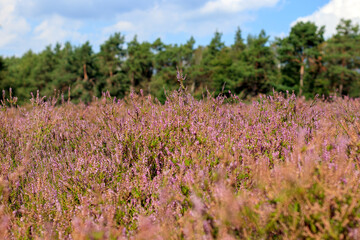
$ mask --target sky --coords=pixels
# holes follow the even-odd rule
[[[325,38],[336,32],[336,26],[342,18],[350,19],[360,24],[360,0],[134,0],[130,1],[120,0],[0,0],[0,56],[20,56],[29,50],[40,52],[47,46],[68,41],[75,45],[80,45],[89,40],[95,52],[99,51],[99,47],[112,34],[119,32],[125,36],[126,41],[130,41],[136,34],[139,41],[147,41],[151,42],[160,37],[162,41],[168,44],[183,44],[192,36],[196,39],[196,45],[208,45],[216,30],[223,34],[222,39],[227,45],[232,44],[237,27],[241,28],[244,39],[248,34],[257,35],[263,28],[272,39],[286,36],[290,31],[291,27],[299,21],[312,21],[318,25],[326,27]]]

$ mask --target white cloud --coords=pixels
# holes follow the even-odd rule
[[[81,21],[69,19],[54,14],[40,20],[38,24],[30,24],[30,21],[23,17],[22,16],[19,10],[19,6],[23,4],[23,0],[0,0],[0,49],[4,55],[18,55],[22,54],[30,49],[34,51],[41,51],[46,45],[58,42],[70,41],[73,42],[85,42],[87,37],[86,35],[80,33]],[[28,0],[26,4],[31,5],[32,1]]]
[[[0,42],[0,47],[6,46],[8,44],[15,41],[23,35],[30,31],[30,26],[26,20],[26,19],[21,17],[17,15],[16,10],[16,4],[19,2],[15,0],[0,0],[0,37],[1,35]]]
[[[347,19],[351,19],[355,23],[360,23],[360,0],[330,0],[329,3],[322,7],[312,14],[308,16],[298,18],[292,25],[293,25],[297,22],[302,21],[310,21],[314,22],[319,26],[325,26],[326,28],[325,37],[329,37],[335,33],[336,33],[336,27],[339,23],[341,18]]]
[[[161,5],[163,6],[155,5],[154,7],[144,10],[134,10],[130,12],[125,13],[117,15],[118,22],[110,27],[105,28],[106,32],[115,31],[124,31],[129,33],[133,35],[138,33],[141,38],[149,38],[153,34],[172,33],[176,32],[180,30],[181,32],[181,27],[186,21],[188,13],[184,12],[180,13],[178,6],[167,4]]]
[[[66,18],[57,15],[53,15],[43,21],[38,25],[34,29],[33,34],[34,32],[34,40],[39,41],[42,45],[44,44],[48,45],[49,44],[53,44],[57,42],[70,41],[78,41],[82,42],[86,41],[86,36],[78,32],[82,24],[80,21],[66,19]]]
[[[245,11],[256,9],[263,7],[271,7],[276,5],[281,0],[259,0],[255,1],[239,0],[216,0],[206,2],[200,7],[193,9],[183,9],[180,5],[164,2],[160,5],[156,5],[151,8],[140,10],[139,9],[129,12],[117,15],[118,23],[104,28],[104,32],[108,33],[118,31],[125,31],[127,37],[133,37],[136,33],[139,37],[139,40],[148,39],[155,36],[163,38],[164,35],[173,34],[184,34],[191,35],[195,37],[203,37],[214,33],[215,29],[225,33],[234,32],[236,27],[247,21],[251,21],[255,19],[254,15]]]
[[[111,33],[116,31],[117,32],[128,31],[132,31],[135,27],[131,22],[127,21],[120,21],[115,24],[111,26],[107,27],[106,26],[103,30],[104,33]]]
[[[200,10],[200,12],[205,13],[211,13],[224,12],[233,13],[248,10],[256,9],[264,7],[272,7],[276,5],[279,1],[280,0],[257,0],[253,1],[247,0],[214,0],[206,3]]]
[[[59,1],[37,0],[0,0],[0,53],[4,55],[21,54],[30,49],[37,51],[43,50],[46,45],[61,42],[70,41],[74,44],[82,43],[89,39],[96,49],[112,32],[120,32],[125,34],[127,42],[137,33],[139,41],[150,41],[158,37],[164,39],[168,36],[180,36],[203,38],[213,34],[216,29],[225,34],[234,32],[236,27],[244,23],[255,19],[255,12],[249,13],[248,10],[254,10],[265,7],[272,7],[283,0],[169,0],[138,0],[134,3],[130,1],[109,0],[105,2],[100,0],[69,0]]]

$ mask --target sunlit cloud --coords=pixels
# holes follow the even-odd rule
[[[264,7],[272,7],[276,5],[279,1],[280,0],[259,0],[255,1],[243,0],[215,0],[211,1],[208,1],[200,10],[201,13],[214,13],[221,12],[234,13],[243,11],[248,10],[256,9]]]
[[[71,20],[71,21],[58,15],[54,15],[46,19],[34,28],[34,39],[42,43],[47,44],[53,44],[60,41],[73,41],[75,40],[86,41],[86,35],[79,33],[79,30],[82,25],[81,21],[77,21]]]
[[[257,9],[275,7],[282,0],[259,0],[255,1],[235,0],[214,0],[210,1],[202,0],[171,0],[157,0],[151,1],[139,0],[135,2],[112,0],[103,1],[97,0],[67,0],[59,1],[37,0],[0,0],[0,54],[22,54],[29,49],[40,52],[46,45],[70,41],[74,44],[81,44],[88,40],[95,46],[99,46],[111,33],[120,32],[126,35],[126,41],[130,40],[136,34],[140,41],[150,41],[158,37],[165,38],[170,35],[194,36],[196,38],[211,37],[215,30],[228,34],[235,32],[236,27],[255,20]]]
[[[223,0],[217,1],[208,1],[198,8],[190,9],[186,9],[180,5],[167,3],[160,4],[147,9],[136,10],[129,12],[117,15],[118,22],[105,28],[106,32],[121,30],[132,36],[136,34],[142,39],[147,39],[153,36],[163,36],[167,34],[175,34],[182,33],[196,37],[201,37],[213,34],[216,29],[224,33],[233,32],[236,27],[246,22],[255,20],[255,15],[246,12],[246,10],[255,9],[262,7],[270,7],[275,5],[280,0],[275,0],[253,1],[252,4],[242,0],[238,1],[224,1],[226,6],[221,8],[211,7],[217,4],[221,5]]]
[[[20,38],[31,30],[31,26],[26,20],[26,19],[16,14],[16,7],[19,1],[15,0],[0,0],[0,47],[4,47],[13,42],[17,42]]]
[[[347,19],[351,19],[355,23],[360,23],[360,0],[330,0],[330,2],[316,11],[312,14],[308,16],[298,18],[292,25],[293,25],[297,22],[302,21],[310,21],[314,22],[319,26],[325,26],[326,28],[325,37],[329,37],[336,32],[336,27],[342,18]]]

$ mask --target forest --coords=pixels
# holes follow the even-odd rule
[[[324,34],[325,28],[316,26],[313,22],[299,22],[293,26],[287,36],[270,41],[270,36],[263,30],[257,35],[250,35],[244,40],[240,27],[236,31],[233,44],[227,47],[222,40],[222,34],[217,31],[207,46],[197,46],[193,36],[184,44],[166,44],[159,38],[152,42],[139,42],[136,36],[129,42],[125,42],[125,36],[120,33],[113,33],[100,47],[100,51],[95,53],[89,41],[77,47],[68,42],[64,44],[49,45],[43,51],[36,53],[30,50],[20,57],[0,57],[0,88],[6,96],[10,88],[20,104],[31,98],[30,93],[40,91],[41,96],[51,96],[55,94],[63,94],[65,98],[71,97],[72,101],[89,103],[93,97],[99,97],[107,90],[113,97],[122,98],[132,91],[139,92],[141,88],[144,94],[150,94],[164,103],[167,92],[180,88],[176,76],[178,67],[187,75],[184,85],[195,98],[201,98],[207,91],[215,95],[232,93],[243,99],[250,99],[261,94],[267,94],[273,91],[289,91],[309,99],[315,96],[346,95],[352,97],[360,97],[360,35],[359,26],[350,20],[342,19],[336,29],[336,33],[326,40]]]

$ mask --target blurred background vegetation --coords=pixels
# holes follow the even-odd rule
[[[10,87],[21,103],[31,98],[30,93],[39,90],[41,95],[52,96],[55,89],[67,98],[70,91],[73,102],[90,102],[93,96],[98,97],[105,91],[109,91],[111,95],[121,98],[133,90],[137,93],[141,88],[145,94],[150,94],[162,101],[166,99],[165,92],[180,88],[176,76],[178,67],[186,73],[187,77],[184,83],[188,91],[196,97],[200,97],[208,91],[215,94],[226,94],[230,91],[245,100],[261,94],[271,93],[273,89],[277,91],[292,91],[309,99],[317,94],[328,96],[332,94],[360,97],[360,35],[359,26],[344,18],[338,25],[336,34],[325,41],[324,36],[324,27],[317,27],[313,22],[300,22],[293,26],[288,36],[270,41],[264,30],[257,35],[249,35],[245,41],[242,36],[240,27],[235,34],[234,43],[227,47],[221,39],[222,34],[217,31],[208,46],[195,46],[195,39],[191,38],[184,44],[164,44],[159,37],[155,42],[139,42],[136,36],[126,44],[124,36],[120,33],[113,34],[102,44],[98,53],[94,52],[89,42],[79,46],[74,46],[69,42],[46,47],[42,52],[36,53],[29,51],[20,57],[0,57],[0,88],[7,92]]]

